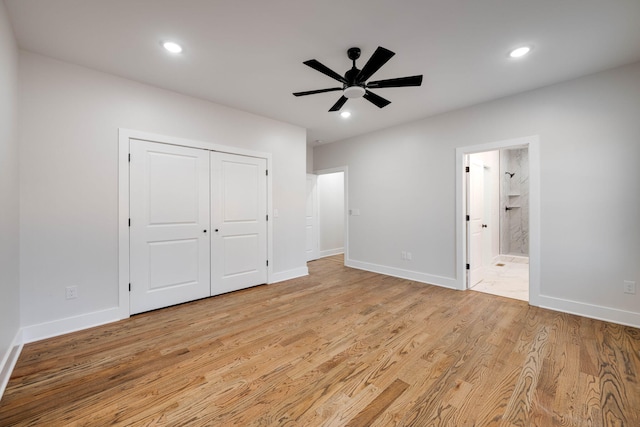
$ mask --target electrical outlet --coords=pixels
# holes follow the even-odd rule
[[[636,292],[636,283],[635,281],[631,281],[625,280],[623,284],[623,287],[624,293],[629,294],[635,294]]]
[[[401,258],[402,260],[406,260],[407,258],[407,252],[405,251],[401,251]]]
[[[67,300],[72,299],[76,299],[78,296],[78,290],[77,286],[70,286],[65,288],[66,294],[66,298]]]

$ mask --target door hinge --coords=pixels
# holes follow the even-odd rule
[[[468,215],[466,215],[466,221],[470,221],[470,216]]]
[[[266,221],[270,220],[269,219],[268,213],[266,216]]]
[[[268,169],[264,172],[266,172],[265,175],[268,176]]]
[[[130,228],[131,224],[131,220],[129,217],[128,221],[128,225]]]
[[[129,152],[128,156],[128,160],[130,163],[131,159],[131,155]]]
[[[131,290],[131,283],[129,283],[129,293]]]
[[[270,265],[269,264],[269,262],[267,259],[266,261],[266,266]]]
[[[468,172],[466,173],[470,172],[470,170],[469,166],[466,166],[465,168],[465,172]]]
[[[470,270],[470,264],[467,263],[466,265],[466,269],[469,270]]]

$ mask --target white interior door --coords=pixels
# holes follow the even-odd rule
[[[209,153],[203,150],[137,140],[130,140],[130,277],[131,281],[130,312],[134,314],[210,296],[209,189]]]
[[[319,258],[319,241],[318,218],[318,205],[317,182],[317,175],[307,174],[306,187],[306,261],[311,261]]]
[[[213,233],[211,237],[212,267],[211,296],[265,283],[267,279],[267,198],[266,159],[215,152],[211,152],[211,213]]]
[[[468,197],[469,226],[468,231],[468,262],[470,266],[469,271],[469,287],[473,286],[482,280],[484,269],[483,261],[484,201],[484,167],[482,161],[470,155]]]

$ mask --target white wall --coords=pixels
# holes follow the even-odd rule
[[[319,252],[320,257],[328,256],[343,253],[344,247],[344,172],[337,172],[333,173],[317,175],[318,206],[319,222]]]
[[[312,174],[314,170],[313,163],[313,147],[309,144],[307,144],[306,149],[307,149],[306,158],[306,171],[308,174]]]
[[[301,128],[70,64],[32,53],[20,51],[20,82],[19,115],[21,200],[21,264],[22,326],[29,326],[109,309],[118,306],[118,127],[272,153],[273,207],[279,211],[279,217],[273,219],[273,263],[276,280],[306,273],[304,232],[306,149],[306,131]],[[66,301],[64,287],[77,284],[79,299]],[[73,327],[73,320],[64,324]]]
[[[540,301],[546,306],[640,326],[640,293],[628,296],[622,292],[623,279],[640,282],[640,172],[637,166],[640,155],[640,62],[563,83],[444,114],[340,142],[314,148],[314,168],[323,169],[347,164],[349,168],[349,208],[360,208],[361,216],[349,218],[350,257],[357,263],[399,271],[418,271],[432,278],[432,282],[447,285],[456,277],[456,251],[455,148],[534,135],[540,136],[541,210],[541,252]],[[400,249],[413,251],[413,261],[408,265],[399,258]]]
[[[20,324],[19,303],[19,185],[18,166],[17,106],[18,88],[18,50],[4,3],[0,0],[0,372],[8,360],[14,339],[18,333]],[[0,396],[2,393],[3,378],[0,378]]]

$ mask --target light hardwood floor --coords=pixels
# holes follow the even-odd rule
[[[0,425],[86,425],[293,426],[612,426],[640,427],[640,330],[527,306],[525,302],[474,292],[456,291],[343,267],[339,256],[309,263],[311,276],[268,286],[263,286],[139,315],[120,322],[26,345],[21,355],[0,406]]]

